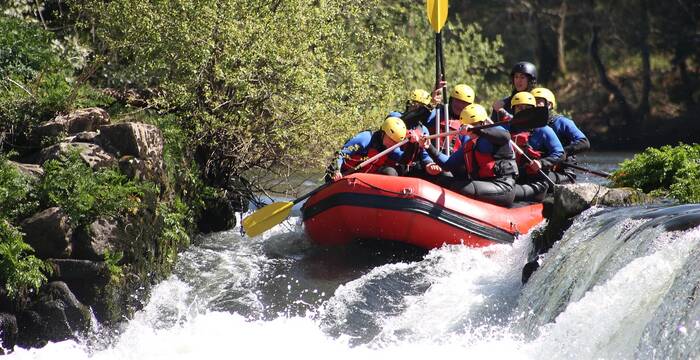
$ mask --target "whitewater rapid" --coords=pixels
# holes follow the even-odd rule
[[[119,329],[97,329],[87,338],[50,344],[40,349],[18,349],[8,358],[27,359],[187,359],[254,357],[266,358],[345,359],[411,359],[472,357],[483,358],[533,359],[652,358],[657,347],[650,329],[656,318],[668,322],[658,310],[674,301],[668,298],[691,261],[700,259],[700,227],[672,231],[647,225],[653,218],[624,219],[623,213],[592,208],[579,217],[563,239],[545,256],[543,265],[525,287],[521,283],[521,270],[531,248],[529,234],[518,238],[513,245],[497,245],[481,249],[447,245],[414,260],[386,261],[357,249],[348,254],[317,249],[304,237],[299,217],[292,218],[261,238],[251,239],[240,236],[239,229],[208,236],[181,256],[173,276],[155,287],[145,307]],[[670,326],[673,338],[698,334],[700,318],[693,324],[692,313],[683,326]],[[698,354],[690,348],[676,352],[684,356]],[[606,246],[622,238],[612,250]],[[353,256],[369,258],[353,261]],[[692,275],[688,281],[699,281]]]

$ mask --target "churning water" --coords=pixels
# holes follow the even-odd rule
[[[173,277],[156,286],[145,308],[118,330],[96,329],[88,339],[50,344],[43,349],[17,349],[11,357],[46,359],[173,359],[259,357],[361,359],[411,359],[472,357],[520,359],[567,359],[700,358],[700,205],[608,209],[594,208],[579,216],[565,235],[544,257],[542,266],[524,287],[520,282],[521,270],[531,246],[529,234],[518,239],[512,246],[500,245],[480,249],[449,245],[424,254],[414,249],[363,244],[340,249],[323,249],[311,244],[304,236],[299,217],[295,217],[255,240],[239,236],[239,229],[203,237],[201,243],[182,254]]]

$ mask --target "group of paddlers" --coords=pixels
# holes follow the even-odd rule
[[[537,75],[535,66],[528,62],[518,62],[509,73],[513,90],[511,95],[494,103],[490,115],[485,107],[476,103],[474,89],[466,84],[455,85],[450,94],[447,108],[449,123],[457,123],[457,133],[452,142],[443,142],[453,150],[451,155],[443,154],[428,137],[443,118],[441,83],[432,93],[419,89],[411,91],[404,112],[391,112],[378,131],[365,130],[347,141],[327,171],[326,181],[337,181],[362,162],[406,139],[406,143],[364,167],[360,171],[396,176],[411,176],[425,179],[475,199],[507,207],[518,201],[533,202],[542,201],[553,184],[574,183],[576,175],[564,165],[575,160],[574,155],[591,147],[589,141],[572,120],[556,112],[556,97],[548,88],[536,87]],[[538,127],[519,126],[507,122],[520,112],[536,107],[544,107],[549,110],[547,125]],[[498,122],[503,125],[484,128],[480,125]]]

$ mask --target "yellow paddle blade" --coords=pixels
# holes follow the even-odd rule
[[[289,215],[294,204],[291,202],[276,202],[268,205],[256,211],[242,220],[242,225],[245,232],[250,238],[256,236],[268,230],[286,219]]]
[[[442,28],[445,24],[447,19],[448,11],[448,0],[427,0],[426,5],[427,13],[429,21],[436,33],[440,32]]]

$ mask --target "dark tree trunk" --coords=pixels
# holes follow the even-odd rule
[[[557,67],[557,61],[555,53],[548,41],[548,35],[550,35],[546,26],[536,13],[534,19],[534,27],[536,31],[537,44],[536,53],[538,60],[538,83],[549,83],[553,77],[553,74]]]
[[[651,74],[650,53],[649,40],[650,26],[648,8],[648,0],[642,0],[640,3],[640,16],[641,24],[640,45],[642,60],[642,90],[641,99],[637,111],[640,121],[647,118],[650,113],[649,97],[652,85],[651,82]]]
[[[562,76],[566,76],[568,72],[566,61],[565,41],[566,39],[565,34],[566,34],[565,30],[566,20],[568,9],[567,4],[567,0],[563,0],[559,9],[559,20],[557,28],[557,53],[558,69]]]
[[[607,71],[599,54],[599,29],[597,25],[594,25],[592,31],[592,36],[589,48],[589,53],[597,72],[602,85],[609,92],[613,95],[615,101],[618,103],[626,124],[630,125],[635,122],[634,111],[630,106],[626,98],[618,86],[612,82],[607,73]]]

